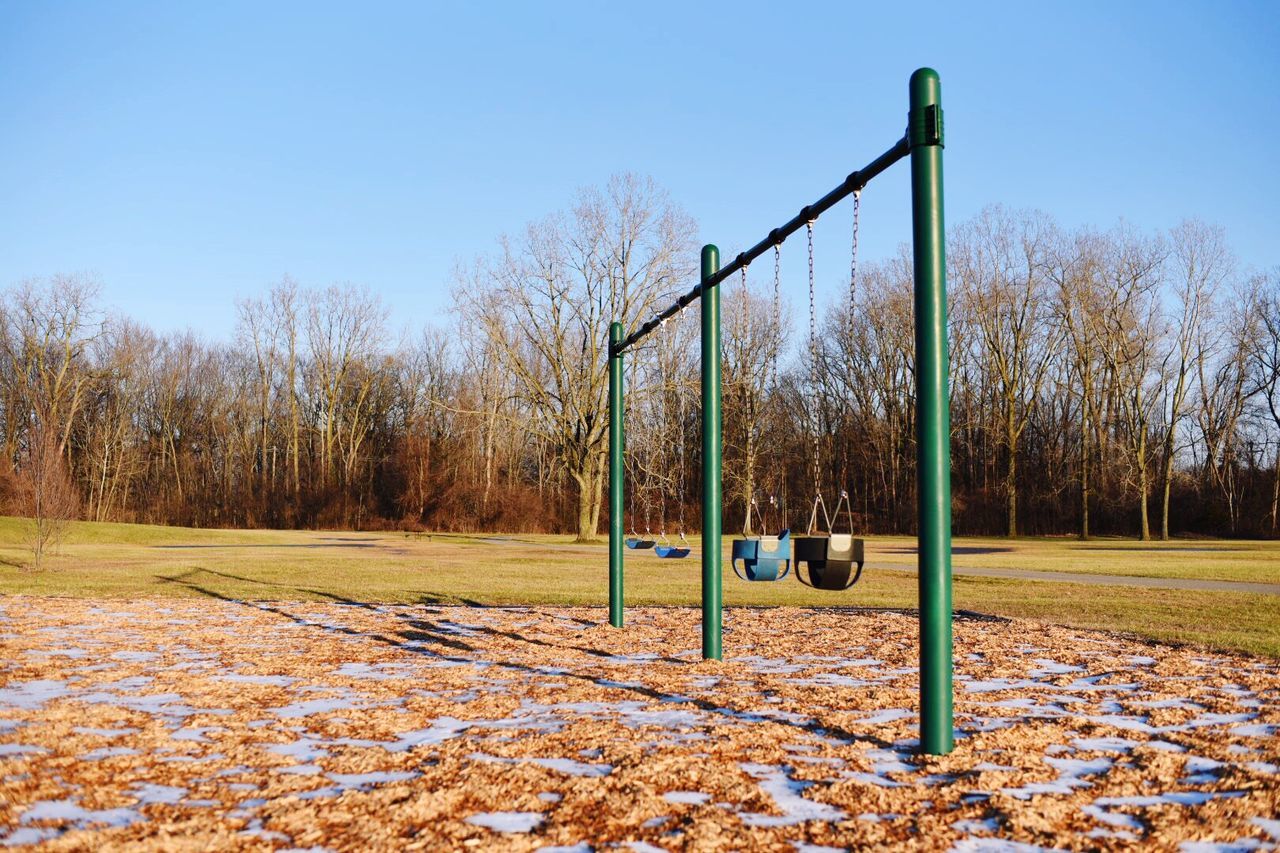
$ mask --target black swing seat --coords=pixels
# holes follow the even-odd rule
[[[793,545],[797,579],[811,588],[832,591],[840,591],[852,587],[860,579],[865,561],[864,541],[849,534],[833,534],[826,536],[807,536],[795,538]]]

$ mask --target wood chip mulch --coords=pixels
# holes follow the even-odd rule
[[[1274,849],[1280,841],[1280,661],[1152,645],[1122,637],[1026,622],[958,618],[955,625],[957,748],[943,759],[917,756],[917,621],[908,613],[784,608],[727,610],[724,662],[700,661],[697,608],[635,608],[624,631],[607,627],[603,609],[387,606],[337,602],[129,601],[14,597],[0,600],[0,845],[38,844],[48,849],[606,850],[1039,849]]]

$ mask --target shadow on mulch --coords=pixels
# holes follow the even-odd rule
[[[483,655],[483,650],[453,636],[454,632],[426,618],[409,613],[391,612],[407,626],[393,636],[366,632],[344,626],[320,625],[290,613],[264,601],[250,601],[232,598],[195,582],[190,578],[203,572],[228,578],[290,589],[299,594],[314,594],[343,605],[361,608],[389,615],[376,605],[357,601],[332,593],[265,582],[201,568],[196,568],[175,576],[156,576],[161,580],[179,585],[210,598],[277,615],[305,627],[316,627],[385,644],[410,654],[426,654],[464,664],[476,663],[475,659],[425,650],[420,645],[428,643],[458,652]],[[749,715],[750,711],[720,705],[700,699],[665,693],[640,684],[620,682],[607,678],[567,671],[561,676],[588,682],[598,687],[624,690],[654,701],[691,705],[709,713],[733,716]],[[832,736],[885,749],[892,749],[892,742],[868,734],[852,732],[838,727],[770,718],[770,720],[818,736]],[[599,658],[614,658],[616,653],[584,646],[562,645],[524,636],[520,633],[479,626],[467,626],[467,630],[553,649],[574,650]],[[454,602],[432,594],[424,594],[419,599],[419,605],[438,606]],[[543,674],[539,668],[505,661],[502,666],[533,675]],[[654,659],[676,665],[695,665],[690,661],[668,657]],[[486,607],[476,602],[462,600],[469,607]],[[595,623],[584,620],[574,620],[585,626],[594,627]]]

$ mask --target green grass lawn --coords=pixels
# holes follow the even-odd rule
[[[24,520],[0,517],[0,594],[112,597],[197,597],[501,604],[606,604],[607,560],[603,544],[568,546],[570,537],[518,536],[504,542],[485,541],[498,537],[297,531],[222,531],[115,524],[76,523],[47,570],[38,574],[21,569],[30,559],[23,540]],[[953,586],[956,608],[1129,633],[1163,641],[1186,642],[1280,657],[1280,597],[1245,593],[1154,589],[958,576]],[[1167,543],[1136,543],[1113,539],[1084,543],[1063,539],[1009,540],[957,538],[956,565],[1170,577],[1189,577],[1276,582],[1280,569],[1280,545],[1272,543],[1183,541]],[[748,584],[727,573],[724,584],[726,605],[844,605],[909,608],[916,604],[916,579],[906,572],[874,572],[874,563],[913,563],[913,538],[876,536],[867,543],[872,567],[855,589],[845,593],[818,592],[793,582]],[[627,552],[626,584],[628,604],[695,604],[699,599],[699,560],[663,561],[646,552]]]

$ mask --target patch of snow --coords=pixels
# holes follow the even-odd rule
[[[99,728],[78,726],[73,728],[72,731],[77,734],[103,737],[112,738],[137,733],[138,729],[129,727],[115,728]]]
[[[385,745],[386,750],[393,752],[404,752],[420,746],[437,744],[455,738],[471,727],[472,723],[449,717],[442,717],[435,720],[430,727],[400,733],[395,742]]]
[[[541,813],[533,812],[505,812],[487,812],[474,814],[465,819],[466,823],[483,827],[497,832],[512,833],[525,833],[534,830],[544,822],[544,818]]]
[[[49,701],[66,697],[73,693],[65,681],[41,679],[17,683],[0,689],[0,708],[27,710],[39,710]]]
[[[413,771],[375,771],[363,773],[351,774],[330,773],[326,774],[330,779],[345,789],[367,790],[372,787],[378,785],[410,780],[418,777],[420,773]]]
[[[999,821],[993,817],[980,820],[970,819],[962,819],[952,824],[952,828],[969,835],[988,833],[994,833],[999,831],[1000,826]]]
[[[105,747],[93,750],[83,755],[81,760],[92,761],[115,757],[131,756],[141,754],[139,750],[121,746],[115,747]]]
[[[1257,826],[1274,841],[1280,841],[1280,820],[1260,817],[1254,817],[1251,821],[1253,825]]]
[[[0,839],[0,843],[7,847],[12,847],[32,845],[57,837],[64,831],[60,828],[19,827]]]
[[[282,675],[259,675],[231,673],[214,676],[217,680],[229,682],[269,686],[276,686],[287,687],[297,682],[298,678]]]
[[[1084,667],[1076,665],[1066,664],[1043,658],[1036,658],[1033,662],[1037,665],[1037,669],[1032,670],[1029,674],[1034,677],[1041,677],[1049,675],[1065,674],[1084,671]]]
[[[913,717],[915,712],[904,709],[886,709],[878,712],[869,717],[857,719],[850,722],[853,725],[866,725],[886,723]]]
[[[1092,804],[1081,807],[1082,812],[1100,822],[1116,827],[1127,829],[1143,830],[1143,824],[1133,816],[1123,813],[1112,812],[1100,806]]]
[[[1127,753],[1144,742],[1118,737],[1099,737],[1097,738],[1075,738],[1071,742],[1080,749],[1094,751],[1106,751]]]
[[[152,661],[160,656],[156,652],[136,651],[121,651],[112,654],[110,659],[131,662],[147,662]]]
[[[187,789],[182,787],[145,783],[135,783],[131,793],[138,801],[139,806],[155,804],[177,804],[187,793]]]
[[[743,770],[758,780],[761,789],[772,797],[776,806],[783,814],[779,816],[756,813],[742,813],[740,817],[745,825],[763,827],[792,825],[811,820],[837,821],[844,819],[845,813],[831,805],[806,799],[801,794],[811,783],[793,780],[788,776],[788,768],[776,766],[747,763],[740,765]]]
[[[29,823],[48,820],[85,826],[91,824],[104,824],[109,827],[125,827],[142,820],[142,816],[133,808],[119,808],[99,810],[88,810],[79,805],[76,797],[59,800],[42,800],[34,803],[20,816],[20,823]]]
[[[317,775],[323,772],[321,766],[311,763],[288,766],[281,768],[275,768],[278,773],[293,775],[308,776]]]
[[[966,838],[956,842],[951,849],[957,853],[1046,853],[1060,848],[1048,848],[1020,842],[997,839],[975,838]]]

